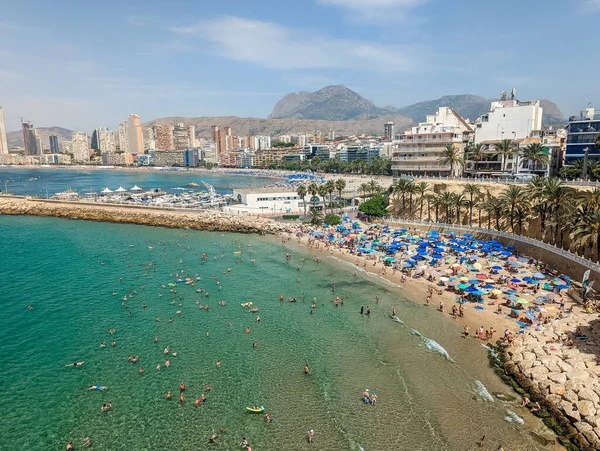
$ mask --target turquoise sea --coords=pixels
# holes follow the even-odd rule
[[[0,450],[63,450],[70,439],[78,450],[83,448],[83,439],[89,436],[94,450],[237,449],[245,436],[255,450],[476,450],[481,436],[486,435],[486,449],[527,450],[544,449],[529,436],[532,430],[540,431],[540,424],[514,405],[491,398],[488,392],[509,392],[487,365],[486,350],[474,340],[464,340],[456,323],[415,301],[397,287],[376,284],[370,275],[353,276],[351,268],[329,259],[316,264],[309,254],[271,238],[47,218],[0,216],[0,272],[2,283],[0,298],[0,387],[2,394]],[[262,415],[245,412],[245,406],[261,405],[275,420],[267,425]],[[365,406],[360,398],[365,389],[376,390],[378,405]],[[508,408],[527,419],[525,425],[505,421]],[[335,307],[330,285],[333,281],[345,306]],[[309,428],[315,429],[315,442],[310,446],[305,438]],[[187,384],[183,405],[179,401],[179,383]],[[252,302],[259,313],[250,313],[239,303]],[[208,400],[197,408],[193,400],[204,392]],[[372,307],[370,316],[359,314],[361,305]],[[91,385],[108,386],[106,391],[88,391]],[[111,400],[113,409],[102,414],[101,406]],[[164,367],[166,346],[170,353],[170,367]],[[389,317],[393,306],[403,323]],[[215,445],[207,442],[214,430],[218,435]],[[140,355],[137,363],[128,362],[128,355]],[[176,282],[189,276],[194,285]],[[77,361],[86,362],[80,367],[64,366]],[[313,296],[318,307],[310,314]],[[290,265],[286,263],[286,251],[292,254]],[[302,372],[307,362],[313,374]],[[201,288],[210,293],[208,297],[196,291]],[[174,399],[166,400],[168,390]]]
[[[185,185],[191,182],[200,183],[200,179],[214,186],[216,191],[224,194],[230,193],[233,187],[263,186],[267,184],[271,184],[277,179],[265,177],[252,177],[204,172],[177,171],[130,171],[86,169],[74,170],[66,169],[0,167],[0,191],[18,195],[30,195],[44,197],[70,189],[77,191],[82,196],[90,191],[98,193],[107,187],[114,190],[121,186],[125,189],[129,189],[136,185],[145,190],[160,188],[164,191],[171,193],[176,193],[182,190],[206,190],[203,186],[196,188],[189,188]]]

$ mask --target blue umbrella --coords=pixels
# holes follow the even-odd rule
[[[523,281],[530,283],[533,283],[534,281],[535,280],[529,277],[525,277],[524,276]]]
[[[432,257],[435,259],[439,259],[444,257],[443,256],[439,254],[435,253],[431,255],[433,256]]]
[[[500,266],[493,266],[492,269],[497,270],[501,270],[504,269]]]
[[[469,287],[464,290],[464,291],[469,293],[473,293],[478,291],[477,288],[473,287]]]
[[[511,252],[507,251],[503,251],[502,250],[501,255],[507,256],[511,256],[512,254]]]
[[[569,288],[569,286],[567,285],[557,285],[553,288],[559,289],[560,290]]]
[[[472,294],[477,295],[481,295],[485,294],[484,292],[477,290],[475,291],[473,291]]]
[[[510,280],[511,282],[516,283],[520,283],[521,281],[520,279],[514,278]]]
[[[506,300],[507,299],[513,302],[517,302],[516,301],[518,298],[518,296],[514,295],[508,295],[510,296],[506,296]]]
[[[545,279],[545,276],[542,274],[538,272],[539,273],[536,273],[532,274],[532,277],[536,279]]]
[[[481,281],[477,279],[472,279],[468,280],[468,283],[471,284],[475,285],[481,283]]]
[[[490,284],[485,284],[483,288],[487,289],[491,289],[495,288],[495,286]]]
[[[435,249],[434,247],[434,251],[440,253],[445,251],[445,249],[440,247],[436,247]]]
[[[473,235],[469,233],[467,233],[462,236],[466,237],[472,237]]]

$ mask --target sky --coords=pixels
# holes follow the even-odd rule
[[[327,85],[343,84],[380,106],[401,106],[450,94],[475,94],[492,98],[515,87],[520,101],[546,98],[555,101],[566,116],[576,114],[590,103],[600,109],[599,70],[597,26],[600,21],[600,0],[162,0],[95,1],[67,0],[3,0],[0,9],[0,104],[4,109],[8,131],[19,129],[21,117],[37,126],[55,126],[88,131],[101,126],[113,128],[130,113],[139,113],[142,122],[159,117],[236,116],[268,117],[274,104],[286,93],[317,90]]]

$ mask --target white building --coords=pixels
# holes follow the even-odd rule
[[[152,151],[156,150],[156,144],[154,130],[152,127],[146,129],[146,133],[144,141],[144,150],[147,151]]]
[[[407,175],[446,175],[455,176],[459,174],[460,168],[458,164],[441,163],[446,144],[453,145],[460,153],[464,151],[464,146],[472,132],[472,127],[458,113],[447,107],[439,107],[435,114],[426,116],[426,121],[415,126],[398,136],[398,140],[393,142],[392,160],[393,164],[392,168],[394,176]],[[451,166],[454,173],[451,175]]]
[[[196,141],[196,137],[195,126],[191,125],[188,125],[187,128],[188,144],[188,148],[190,149],[197,148]]]
[[[98,142],[98,148],[102,154],[106,153],[110,154],[114,153],[116,149],[115,136],[114,131],[110,130],[105,127],[103,127],[96,130],[96,134]]]
[[[497,141],[504,139],[522,139],[530,137],[532,130],[542,130],[542,117],[543,111],[539,101],[520,102],[514,98],[515,93],[514,89],[511,98],[507,100],[505,92],[502,96],[503,100],[495,101],[491,102],[490,111],[478,118],[475,124],[475,143],[479,144],[484,142]]]
[[[257,151],[263,150],[271,148],[271,136],[249,136],[250,141],[249,145],[250,149]]]
[[[73,157],[76,162],[89,162],[89,145],[87,132],[72,132],[71,150]]]
[[[230,210],[244,212],[248,212],[248,214],[273,214],[298,213],[304,211],[304,205],[302,200],[295,191],[274,191],[268,188],[264,189],[233,189],[233,198],[242,204],[230,206]],[[312,200],[312,196],[308,193],[305,198],[308,210]],[[322,205],[322,200],[317,194],[317,205]]]
[[[3,109],[0,106],[0,155],[4,155],[8,154],[8,146],[7,141],[5,121]]]
[[[119,145],[120,151],[125,153],[129,153],[128,127],[128,125],[127,120],[126,120],[119,123]]]

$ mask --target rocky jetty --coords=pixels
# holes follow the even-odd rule
[[[600,354],[599,338],[600,330],[594,330],[594,326],[598,321],[598,314],[575,313],[544,326],[541,330],[519,335],[511,345],[500,343],[502,366],[505,374],[513,378],[520,388],[519,392],[534,402],[539,402],[546,416],[543,420],[559,434],[582,450],[600,450],[600,366],[597,359]],[[575,335],[581,335],[586,339],[580,339]]]
[[[174,228],[187,228],[197,230],[268,234],[286,231],[289,226],[269,219],[230,214],[211,209],[196,211],[183,211],[154,209],[146,207],[139,207],[77,202],[65,202],[13,197],[0,197],[0,214],[9,215],[29,215],[54,217],[155,226]]]

